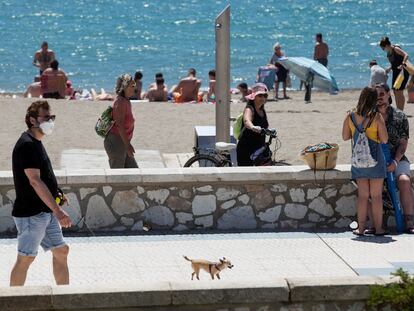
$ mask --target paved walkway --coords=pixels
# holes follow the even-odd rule
[[[71,274],[71,284],[82,285],[102,283],[106,284],[115,283],[162,281],[190,281],[191,270],[189,262],[183,260],[182,255],[186,255],[191,258],[202,258],[214,260],[224,256],[232,261],[235,268],[221,272],[222,279],[231,281],[262,280],[289,277],[316,277],[370,275],[387,276],[399,266],[414,274],[414,237],[407,235],[380,237],[367,237],[357,238],[350,233],[319,234],[295,232],[291,233],[196,234],[178,235],[154,235],[95,237],[74,237],[66,239],[71,248],[69,262]],[[50,252],[39,251],[39,255],[29,271],[27,285],[53,285]],[[0,239],[0,286],[8,286],[9,274],[16,256],[16,239]],[[201,282],[211,282],[208,274],[201,272]]]
[[[108,157],[104,150],[80,149],[68,149],[62,151],[60,169],[79,169],[102,168],[109,168]],[[195,154],[193,153],[168,153],[162,154],[157,150],[136,150],[135,158],[140,168],[160,168],[169,167],[167,168],[183,167],[185,162]]]

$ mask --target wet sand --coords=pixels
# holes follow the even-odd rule
[[[301,149],[310,144],[326,141],[339,144],[338,164],[350,163],[350,141],[343,142],[341,137],[342,125],[345,112],[356,105],[360,90],[348,90],[335,95],[331,95],[324,93],[312,92],[312,104],[303,104],[304,92],[290,92],[291,100],[268,101],[266,108],[270,126],[277,129],[282,146],[276,155],[276,160],[284,160],[291,164],[304,164],[298,156]],[[183,104],[138,102],[133,104],[133,111],[135,118],[135,130],[132,144],[137,149],[158,150],[162,153],[190,153],[194,144],[194,125],[215,125],[215,104]],[[52,108],[52,113],[57,115],[55,130],[53,135],[44,139],[44,144],[55,169],[60,168],[61,151],[69,149],[98,149],[103,150],[103,139],[96,135],[93,128],[99,115],[111,102],[103,102],[56,100],[48,100]],[[1,97],[0,102],[0,110],[2,118],[0,125],[0,170],[10,170],[12,149],[21,133],[26,130],[24,119],[26,109],[33,99]],[[231,106],[231,116],[237,116],[243,109],[245,104],[238,101],[236,96]],[[405,111],[409,117],[410,128],[413,126],[414,104],[406,104]],[[407,154],[410,159],[414,159],[414,150],[409,143]]]

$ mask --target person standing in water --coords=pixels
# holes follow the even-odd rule
[[[55,53],[51,50],[48,49],[48,44],[45,40],[41,45],[41,49],[37,51],[36,52],[34,56],[33,63],[33,65],[39,68],[39,75],[42,75],[43,71],[50,67],[51,62],[56,59],[55,58]]]

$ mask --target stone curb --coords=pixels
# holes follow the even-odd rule
[[[143,169],[103,169],[81,170],[54,170],[59,184],[73,185],[78,184],[103,184],[154,183],[158,184],[163,183],[180,182],[184,183],[203,182],[241,182],[254,181],[258,182],[279,180],[277,181],[312,181],[315,179],[315,173],[306,166],[280,166],[276,167],[256,167],[206,168],[165,168],[159,169],[155,168]],[[325,179],[349,180],[350,174],[350,165],[338,165],[335,170],[328,170],[325,174]],[[11,171],[0,171],[0,186],[13,186],[13,176]],[[323,178],[323,171],[317,171],[316,176],[319,180]]]
[[[7,288],[0,288],[0,305],[2,311],[83,309],[141,307],[164,307],[200,305],[247,304],[280,303],[285,304],[306,302],[365,301],[369,296],[370,286],[376,284],[385,285],[391,280],[378,277],[356,277],[318,278],[301,278],[277,279],[260,281],[248,280],[241,282],[216,281],[207,283],[196,282],[165,282],[121,285],[75,286],[50,286]]]
[[[126,184],[131,183],[140,184],[184,183],[205,182],[209,183],[220,182],[255,182],[272,181],[276,180],[281,181],[315,181],[315,173],[306,166],[276,166],[274,167],[257,167],[193,168],[159,168],[137,169],[102,169],[80,170],[54,170],[58,183],[62,185],[93,184]],[[321,181],[325,173],[325,180],[350,180],[350,165],[337,165],[335,170],[321,171],[316,171],[316,178]],[[0,186],[13,186],[13,175],[11,171],[0,171]],[[414,176],[414,164],[411,164],[411,172]]]
[[[365,300],[369,298],[370,290],[370,285],[386,285],[386,280],[380,277],[372,276],[361,276],[359,277],[322,278],[314,279],[315,278],[301,279],[291,278],[287,280],[290,288],[290,299],[295,302],[318,301],[330,301],[353,300]]]

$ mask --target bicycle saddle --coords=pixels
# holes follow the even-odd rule
[[[215,145],[216,149],[220,151],[229,151],[236,148],[237,145],[234,143],[218,142]]]

